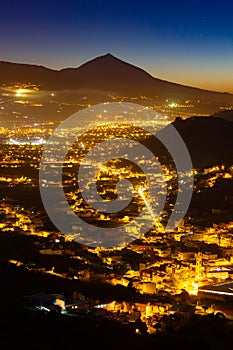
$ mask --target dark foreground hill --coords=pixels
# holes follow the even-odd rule
[[[214,164],[229,163],[233,163],[233,156],[232,152],[233,148],[233,122],[218,118],[204,117],[200,118],[196,117],[197,118],[192,118],[182,121],[178,118],[175,120],[174,125],[183,139],[189,151],[193,164],[194,168],[200,168],[204,166],[208,166]]]
[[[217,117],[194,117],[184,120],[180,118],[176,118],[173,124],[182,138],[189,152],[192,162],[194,168],[201,168],[211,166],[217,164],[233,164],[233,156],[232,152],[233,146],[233,122]],[[164,151],[161,146],[155,139],[151,139],[149,143],[155,153],[160,154]],[[160,133],[166,132],[164,128]]]

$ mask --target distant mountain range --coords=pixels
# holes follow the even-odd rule
[[[42,90],[91,89],[110,92],[125,96],[135,96],[144,95],[151,98],[170,96],[174,98],[189,98],[207,100],[216,103],[226,103],[233,104],[233,94],[216,92],[182,85],[175,83],[155,78],[142,69],[118,59],[110,54],[106,54],[89,61],[77,68],[68,68],[60,70],[55,70],[36,65],[22,64],[0,61],[0,84],[29,83],[39,84]]]
[[[96,96],[100,91],[102,100],[110,93],[126,96],[138,96],[145,95],[154,99],[158,96],[162,98],[172,96],[170,97],[183,99],[193,98],[205,101],[205,105],[200,105],[200,110],[212,104],[213,106],[212,110],[219,111],[209,117],[192,117],[185,120],[176,118],[173,124],[177,129],[186,144],[191,156],[194,167],[200,167],[223,162],[233,162],[232,150],[233,148],[233,110],[220,110],[221,103],[225,103],[233,106],[233,94],[215,92],[181,85],[155,78],[140,68],[125,62],[109,54],[95,58],[77,68],[70,68],[59,70],[53,70],[41,66],[4,62],[0,62],[0,84],[29,83],[39,84],[41,89],[56,91],[60,90],[59,96],[64,96],[68,95],[74,102],[77,98],[76,92],[73,98],[71,90],[78,92],[89,90]],[[47,115],[52,115],[51,104],[46,103],[44,109],[33,110],[32,115],[37,116],[36,111],[40,115],[46,114],[46,109],[48,109]],[[75,111],[70,111],[64,112],[68,116]],[[21,105],[17,106],[18,111]],[[69,90],[65,92],[61,90]]]

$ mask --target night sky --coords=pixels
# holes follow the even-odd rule
[[[110,53],[123,60],[141,67],[156,77],[188,85],[219,91],[233,92],[233,0],[180,0],[176,1],[168,0],[120,1],[58,0],[31,1],[19,0],[0,0],[0,60],[16,62],[37,64],[52,68],[59,69],[67,67],[77,67],[85,62],[98,56]]]

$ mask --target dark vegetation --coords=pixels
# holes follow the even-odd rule
[[[136,323],[133,327],[126,326],[116,321],[106,319],[100,316],[96,317],[85,315],[68,316],[53,312],[46,314],[39,311],[33,311],[24,307],[23,296],[36,290],[55,292],[75,287],[69,282],[53,276],[46,277],[17,267],[6,262],[0,261],[0,277],[4,287],[0,289],[1,307],[0,330],[0,343],[2,349],[14,349],[23,347],[25,349],[85,349],[89,346],[104,349],[127,349],[131,347],[135,349],[140,349],[144,347],[164,349],[195,349],[199,347],[206,349],[230,349],[233,340],[232,331],[232,323],[224,318],[211,315],[205,316],[194,316],[185,327],[175,332],[170,329],[168,334],[154,335],[145,334],[141,335],[135,334]],[[117,297],[111,292],[114,288],[93,285],[93,289],[88,286],[88,292],[96,296],[105,294],[104,288],[108,297]],[[77,285],[78,291],[85,292],[84,287]]]

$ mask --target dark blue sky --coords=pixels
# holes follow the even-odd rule
[[[180,0],[174,1],[168,0],[122,1],[56,0],[32,1],[0,0],[0,60],[38,64],[53,68],[76,67],[93,58],[109,52],[123,60],[141,67],[157,77],[189,85],[222,91],[233,92],[233,0],[214,1],[206,0]]]

